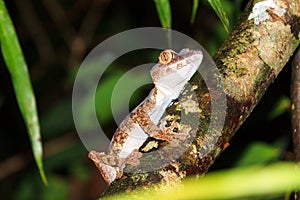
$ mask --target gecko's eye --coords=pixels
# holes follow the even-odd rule
[[[171,62],[174,57],[174,52],[170,50],[166,50],[162,52],[161,52],[158,58],[159,59],[159,63],[162,64],[167,64]]]

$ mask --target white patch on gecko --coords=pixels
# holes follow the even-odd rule
[[[119,157],[121,158],[125,158],[129,156],[132,151],[138,147],[136,146],[142,146],[146,139],[149,137],[138,124],[133,124],[132,127],[131,132],[134,137],[128,137],[128,138],[123,145],[123,147],[119,153]]]
[[[254,24],[259,25],[259,23],[266,20],[270,18],[269,14],[268,14],[267,10],[271,8],[273,9],[273,13],[279,16],[285,15],[286,9],[280,7],[276,4],[275,4],[273,0],[264,0],[266,1],[262,1],[255,4],[252,10],[252,13],[249,15],[248,20],[254,19]]]

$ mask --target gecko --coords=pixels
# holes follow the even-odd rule
[[[95,164],[108,186],[115,180],[119,178],[123,175],[123,169],[125,168],[125,164],[129,164],[135,166],[139,165],[139,159],[143,154],[138,150],[149,137],[169,142],[172,141],[172,138],[177,137],[175,133],[164,130],[158,126],[160,120],[166,109],[171,103],[173,100],[177,99],[186,84],[196,72],[202,61],[203,57],[203,52],[199,50],[183,49],[178,53],[170,49],[161,52],[158,58],[158,63],[151,68],[150,73],[154,86],[145,100],[138,105],[122,122],[115,132],[111,141],[107,152],[98,152],[92,149],[89,153],[88,156]]]

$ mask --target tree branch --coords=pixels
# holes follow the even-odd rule
[[[105,195],[109,195],[126,190],[127,192],[140,187],[144,188],[156,183],[161,183],[161,185],[169,185],[179,181],[189,175],[202,175],[206,173],[211,165],[220,154],[228,145],[231,138],[249,115],[265,92],[267,88],[277,76],[289,59],[294,50],[294,44],[299,33],[300,19],[300,9],[299,0],[274,0],[279,7],[260,11],[262,15],[253,15],[258,13],[252,13],[253,6],[258,6],[257,1],[250,1],[241,18],[239,23],[222,46],[215,55],[214,59],[221,74],[223,79],[223,85],[227,100],[226,120],[223,129],[222,134],[206,133],[211,120],[211,100],[220,98],[222,92],[219,87],[212,88],[208,88],[200,76],[194,77],[190,82],[190,86],[186,87],[181,97],[167,109],[167,113],[161,120],[170,123],[180,122],[179,130],[188,132],[190,137],[195,136],[194,142],[190,145],[185,144],[185,140],[176,140],[177,144],[160,152],[164,158],[169,156],[173,160],[172,153],[174,150],[179,151],[183,148],[187,148],[180,158],[175,160],[167,166],[151,172],[126,174],[120,179],[116,180],[106,191]],[[198,118],[200,124],[187,126],[185,122],[179,120],[182,118],[182,112],[187,117]],[[197,100],[198,110],[193,112],[187,112],[187,109],[194,105],[192,100],[189,98],[193,92],[197,94]],[[148,144],[155,142],[161,147],[165,147],[165,143],[151,139]],[[146,154],[140,159],[146,159],[151,165],[151,158],[154,162],[158,162]],[[124,169],[130,170],[130,165]]]

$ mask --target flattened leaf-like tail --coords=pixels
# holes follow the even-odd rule
[[[88,155],[88,156],[94,163],[100,172],[102,176],[107,184],[108,185],[110,185],[117,177],[117,172],[115,168],[106,164],[105,165],[102,161],[101,163],[101,156],[105,155],[105,153],[101,153],[94,151],[90,151]]]

